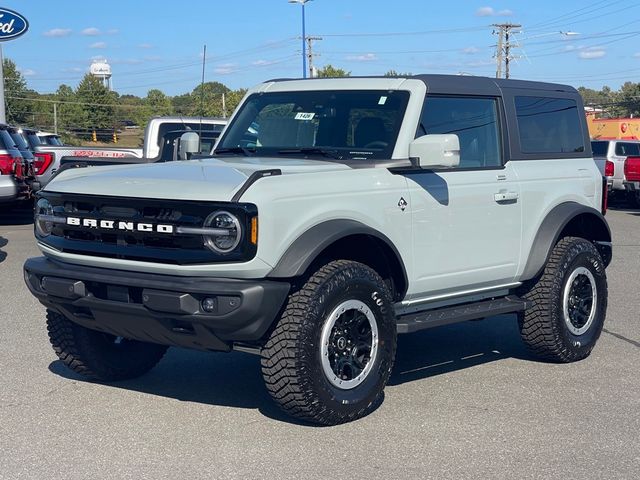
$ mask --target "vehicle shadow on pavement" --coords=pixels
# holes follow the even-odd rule
[[[1,236],[0,237],[0,263],[4,261],[7,257],[7,253],[1,250],[4,247],[8,244],[8,240]]]
[[[238,352],[226,353],[208,353],[176,348],[171,348],[163,360],[151,372],[137,379],[107,383],[92,382],[68,369],[61,361],[54,361],[49,366],[49,370],[57,375],[68,379],[101,385],[105,388],[120,388],[183,401],[236,408],[257,409],[265,416],[275,420],[306,426],[315,426],[296,420],[282,413],[270,398],[264,386],[260,371],[260,360],[258,356]],[[505,315],[484,320],[441,327],[409,335],[400,335],[396,363],[389,384],[393,386],[475,366],[481,364],[506,358],[524,358],[532,360],[520,338],[515,315]]]
[[[0,226],[14,225],[27,225],[33,223],[33,202],[22,202],[19,204],[4,204],[0,206]]]
[[[307,425],[283,414],[270,398],[265,388],[260,371],[260,360],[258,356],[239,352],[225,353],[209,353],[171,347],[163,359],[153,370],[139,378],[125,381],[104,383],[91,381],[71,371],[59,360],[52,362],[49,366],[49,370],[56,375],[76,381],[91,383],[107,388],[119,388],[184,401],[226,407],[250,409],[256,409],[265,416],[278,421],[302,425]]]
[[[389,382],[391,386],[444,374],[507,358],[519,358],[538,362],[527,350],[520,337],[516,315],[502,315],[478,321],[473,321],[440,327],[398,337],[398,347],[394,369]]]

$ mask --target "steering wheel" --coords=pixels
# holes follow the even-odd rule
[[[388,146],[388,142],[382,141],[374,141],[364,145],[363,148],[377,148],[382,149],[387,147]]]

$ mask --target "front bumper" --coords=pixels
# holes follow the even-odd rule
[[[28,259],[24,266],[25,281],[32,294],[45,306],[60,313],[70,320],[87,328],[131,339],[197,349],[227,351],[231,349],[234,343],[253,344],[259,343],[279,313],[290,291],[290,284],[286,282],[259,280],[244,280],[208,277],[184,277],[122,271],[66,264],[41,257]],[[204,312],[201,301],[206,298],[213,298],[211,311]]]

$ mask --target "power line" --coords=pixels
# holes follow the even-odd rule
[[[589,5],[566,13],[542,22],[532,25],[528,30],[537,30],[551,28],[557,24],[569,23],[573,24],[575,19],[604,9],[611,8],[611,6],[628,1],[626,0],[602,0]],[[604,7],[600,5],[605,4]]]
[[[464,33],[474,31],[486,30],[486,26],[480,27],[472,27],[464,28],[446,29],[422,31],[406,32],[375,32],[353,33],[335,33],[331,34],[323,33],[322,37],[377,37],[400,36],[412,36],[436,34],[457,33]]]

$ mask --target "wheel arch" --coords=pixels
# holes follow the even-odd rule
[[[536,234],[521,278],[527,281],[541,274],[553,248],[560,239],[566,236],[574,236],[584,238],[595,243],[606,265],[610,263],[612,254],[610,229],[603,215],[596,209],[574,202],[565,202],[554,207],[543,220]]]
[[[355,220],[343,219],[336,219],[327,221],[314,226],[298,237],[288,248],[268,276],[272,278],[292,278],[299,277],[322,264],[335,259],[341,259],[358,261],[366,264],[378,272],[385,280],[389,282],[393,292],[394,299],[398,300],[404,297],[408,287],[408,279],[405,265],[399,252],[393,243],[387,236],[375,229]]]

